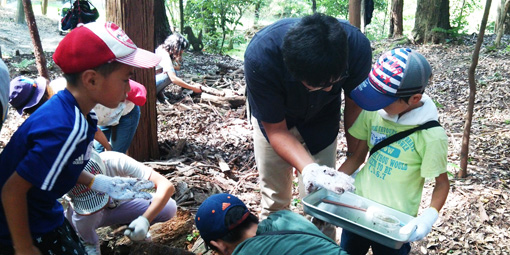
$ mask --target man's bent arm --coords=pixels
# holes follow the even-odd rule
[[[287,162],[301,172],[305,166],[314,162],[313,158],[305,148],[288,129],[285,120],[278,123],[272,123],[262,122],[270,143],[273,148],[278,155]]]

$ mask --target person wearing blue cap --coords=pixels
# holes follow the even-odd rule
[[[270,214],[268,218],[259,222],[257,217],[249,211],[245,204],[238,198],[230,194],[224,193],[213,195],[206,199],[199,208],[195,217],[195,223],[200,235],[208,247],[223,255],[246,254],[268,255],[277,254],[284,254],[303,255],[307,254],[336,255],[348,254],[331,239],[325,235],[314,225],[301,215],[287,210],[283,210]]]
[[[409,242],[423,239],[431,230],[432,226],[438,217],[438,211],[443,207],[449,192],[449,181],[446,173],[448,142],[445,130],[437,123],[438,113],[434,102],[424,92],[432,73],[430,65],[423,55],[414,50],[407,48],[397,48],[383,54],[374,65],[367,79],[351,92],[351,97],[363,110],[349,131],[355,137],[361,141],[353,156],[348,158],[341,166],[340,170],[350,175],[365,161],[364,166],[356,176],[354,185],[357,194],[413,216],[418,214],[425,178],[435,178],[435,184],[429,208],[425,209],[422,213],[400,229],[400,233],[409,236]],[[341,247],[351,254],[366,254],[371,246],[373,254],[409,254],[411,245],[407,242],[398,250],[388,248],[344,229],[341,238]],[[370,156],[365,163],[366,156],[370,149]]]
[[[8,109],[9,91],[9,73],[7,67],[3,61],[4,60],[0,59],[0,131],[1,129],[4,121],[7,116]]]

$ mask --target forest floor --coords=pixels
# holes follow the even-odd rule
[[[432,66],[434,76],[426,92],[434,99],[439,110],[440,120],[449,138],[448,172],[450,176],[451,186],[449,196],[431,233],[422,241],[412,243],[412,254],[510,254],[510,188],[510,86],[510,51],[506,48],[491,47],[495,36],[489,34],[485,38],[476,72],[477,89],[469,147],[468,177],[461,179],[454,177],[459,170],[461,148],[469,94],[468,71],[477,37],[473,35],[461,37],[460,42],[440,45],[408,45],[405,40],[387,40],[372,43],[375,59],[384,51],[397,46],[407,46],[417,50],[427,57]],[[258,174],[255,166],[251,136],[251,126],[246,117],[244,104],[233,100],[217,101],[202,95],[195,95],[171,85],[166,91],[168,102],[157,103],[158,119],[158,142],[162,157],[145,163],[166,175],[178,187],[174,198],[179,206],[179,215],[168,222],[154,225],[151,229],[153,244],[143,243],[134,245],[120,235],[118,229],[106,229],[101,232],[105,254],[148,254],[179,253],[169,247],[180,248],[183,255],[188,251],[200,253],[196,245],[197,233],[193,226],[193,215],[202,201],[210,195],[219,192],[229,192],[241,198],[253,213],[258,213],[260,200]],[[243,98],[245,85],[242,70],[242,61],[224,56],[186,52],[181,76],[186,80],[194,80],[227,92],[231,98]],[[11,78],[21,74],[33,77],[37,75],[31,52],[31,43],[27,27],[14,24],[14,11],[0,7],[0,44],[5,61],[10,70]],[[52,67],[51,55],[56,45],[63,37],[58,34],[55,20],[37,15],[37,23],[47,58]],[[0,134],[0,149],[4,147],[12,134],[25,118],[18,116],[11,110]],[[427,207],[434,184],[426,181],[421,208]],[[338,164],[345,160],[345,143],[341,137],[338,143]],[[291,207],[293,211],[302,212],[302,204],[296,195]],[[52,79],[61,73],[56,66],[50,69]],[[14,54],[15,50],[21,51],[19,57]],[[339,136],[343,137],[344,131],[339,129]],[[509,44],[506,36],[503,45]]]

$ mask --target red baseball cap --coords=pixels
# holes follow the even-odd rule
[[[77,73],[97,67],[103,64],[115,61],[139,68],[150,68],[156,66],[162,58],[151,52],[138,48],[122,29],[115,24],[110,22],[91,22],[93,23],[80,24],[67,35],[64,38],[57,47],[53,56],[54,62],[61,68],[63,72],[68,74]]]
[[[127,100],[131,101],[132,102],[136,105],[141,106],[145,104],[146,100],[146,96],[147,92],[145,86],[135,81],[130,79],[129,84],[131,89],[130,90],[127,94]]]

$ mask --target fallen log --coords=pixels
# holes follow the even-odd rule
[[[213,95],[206,93],[202,93],[201,95],[201,99],[202,101],[206,101],[216,105],[222,105],[220,106],[226,105],[230,105],[230,107],[235,108],[239,107],[245,104],[246,100],[246,96],[226,96],[222,97]]]

